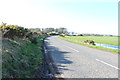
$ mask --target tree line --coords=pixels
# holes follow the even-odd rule
[[[30,28],[30,30],[35,31],[37,31],[43,33],[48,33],[49,35],[49,33],[53,34],[54,33],[58,34],[65,33],[63,34],[67,33],[67,28]]]

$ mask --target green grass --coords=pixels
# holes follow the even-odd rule
[[[22,40],[10,41],[6,43],[4,43],[3,44],[4,47],[2,59],[3,60],[2,69],[2,77],[5,78],[32,78],[34,74],[36,69],[38,69],[40,63],[43,57],[42,54],[42,49],[41,47],[43,44],[42,40],[46,37],[44,35],[43,37],[37,38],[38,45],[37,43],[37,45],[32,43],[31,42],[26,40]],[[4,46],[6,44],[8,45],[6,46]]]
[[[59,38],[70,42],[78,44],[87,46],[93,48],[101,49],[102,50],[109,51],[113,52],[118,53],[118,50],[111,49],[97,46],[89,45],[83,42],[87,40],[92,40],[96,43],[100,43],[105,44],[114,45],[118,46],[118,37],[106,36],[67,36],[61,37],[63,36],[58,36]]]
[[[118,46],[118,37],[104,36],[64,36],[66,37],[62,37],[60,38],[64,38],[64,39],[73,41],[74,39],[74,42],[83,42],[87,40],[94,40],[96,44],[97,43],[101,43],[106,44],[114,45]]]
[[[17,41],[11,40],[12,45],[13,44],[17,44],[20,45]]]

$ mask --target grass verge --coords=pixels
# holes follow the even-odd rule
[[[42,49],[41,47],[43,44],[42,40],[47,36],[45,36],[37,38],[38,45],[37,43],[37,45],[30,42],[31,41],[19,39],[20,40],[3,40],[3,48],[2,61],[3,59],[2,66],[2,77],[5,78],[33,78],[33,76],[35,72],[36,69],[38,69],[40,63],[43,57],[42,54]]]
[[[90,38],[90,35],[88,39],[87,36],[83,37],[82,36],[65,36],[63,37],[63,36],[58,36],[58,38],[74,43],[81,45],[87,46],[92,48],[100,49],[101,50],[109,51],[113,53],[117,53],[120,54],[120,50],[115,50],[115,49],[109,49],[110,48],[100,47],[100,46],[89,45],[89,44],[84,43],[83,41],[91,39],[90,40],[93,39],[93,37],[94,37],[95,40],[97,40],[95,39],[96,36],[92,36],[92,38]],[[107,41],[108,39],[107,38],[104,38],[104,39],[107,39],[107,40],[104,40],[103,44],[106,42],[109,42]],[[115,42],[113,44],[117,45],[117,43],[118,41],[115,43]],[[98,42],[100,41],[100,39],[98,39],[99,40]],[[82,38],[84,38],[82,39]],[[80,38],[79,38],[80,37]],[[86,37],[86,38],[85,37]],[[97,37],[98,38],[98,37]],[[115,39],[114,40],[115,40]],[[101,43],[102,43],[102,42]],[[109,44],[109,43],[108,44]]]

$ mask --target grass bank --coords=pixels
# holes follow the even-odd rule
[[[5,78],[32,78],[34,74],[36,69],[38,68],[41,61],[43,57],[42,54],[42,47],[41,47],[43,44],[42,40],[47,36],[45,36],[37,38],[37,42],[39,43],[35,44],[34,44],[27,40],[21,39],[12,40],[8,39],[4,39],[3,42],[3,48],[2,61],[3,59],[2,66],[2,77]]]
[[[118,37],[106,36],[67,36],[61,37],[63,36],[58,36],[59,38],[67,41],[81,45],[83,45],[93,48],[95,48],[103,50],[112,52],[117,53],[119,53],[120,55],[120,51],[112,49],[101,47],[97,46],[89,45],[85,43],[84,42],[84,41],[89,40],[94,40],[96,44],[97,43],[107,44],[114,45],[118,46]]]

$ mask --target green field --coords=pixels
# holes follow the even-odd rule
[[[101,43],[106,44],[114,45],[118,46],[118,37],[104,36],[64,36],[66,37],[61,37],[67,40],[69,40],[80,43],[85,41],[88,40],[94,40],[96,44],[97,43]]]
[[[83,45],[85,45],[89,47],[100,49],[114,52],[118,52],[118,50],[110,49],[102,47],[97,46],[89,45],[83,42],[87,40],[92,40],[96,43],[100,43],[105,44],[114,45],[118,46],[118,37],[108,36],[63,36],[65,37],[59,36],[59,38],[64,40],[78,44]]]

